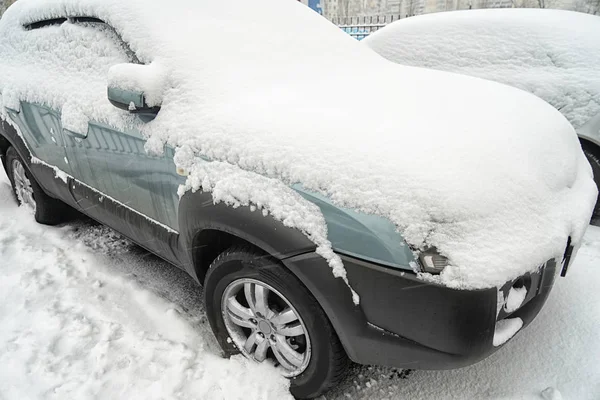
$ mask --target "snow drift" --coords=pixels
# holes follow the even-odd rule
[[[290,400],[289,383],[274,366],[267,363],[258,364],[239,356],[228,359],[221,358],[205,318],[204,308],[192,308],[186,299],[202,297],[198,291],[187,292],[177,279],[169,279],[169,273],[161,274],[167,266],[133,251],[130,255],[131,244],[105,229],[78,224],[59,228],[38,225],[26,208],[17,209],[7,178],[0,171],[0,325],[0,392],[3,399],[116,399],[149,400],[182,399],[245,400],[251,399]],[[155,282],[157,286],[149,285],[148,280]]]
[[[362,42],[389,60],[406,65],[424,67],[460,73],[501,82],[533,93],[554,106],[577,128],[600,112],[600,20],[598,16],[568,11],[540,9],[488,9],[439,13],[410,18],[393,23],[371,35]]]
[[[79,0],[21,0],[8,10],[0,23],[0,85],[5,105],[18,100],[40,101],[63,111],[63,123],[82,128],[91,118],[118,127],[134,122],[148,139],[147,151],[162,152],[165,142],[177,148],[176,165],[191,172],[186,189],[220,190],[214,201],[225,201],[233,206],[254,205],[255,189],[270,180],[274,186],[267,196],[261,195],[260,208],[293,227],[300,218],[305,222],[298,226],[315,243],[340,277],[340,261],[327,242],[325,222],[318,209],[292,191],[290,184],[301,183],[305,188],[328,196],[335,204],[388,218],[395,223],[407,242],[415,247],[436,246],[452,263],[437,280],[460,288],[490,287],[534,269],[547,260],[562,255],[569,236],[578,244],[588,224],[597,191],[573,129],[562,115],[533,95],[496,83],[436,71],[400,66],[385,60],[297,2],[269,0],[258,3],[236,0],[209,2],[179,0],[166,8],[163,1]],[[111,65],[125,62],[108,52],[101,65],[83,49],[69,49],[55,61],[51,51],[44,51],[45,64],[38,64],[38,49],[52,49],[37,30],[25,31],[21,25],[45,19],[80,15],[97,17],[111,24],[146,66],[142,79],[128,79],[122,66],[111,69]],[[138,88],[152,94],[153,103],[161,100],[162,108],[156,119],[145,125],[110,105],[106,98],[106,81],[117,86],[151,85]],[[62,36],[77,28],[68,22],[58,27],[45,28],[59,44]],[[297,210],[310,211],[315,218],[300,217]],[[218,185],[219,178],[232,175],[226,184]],[[212,161],[211,168],[201,167],[207,158]]]

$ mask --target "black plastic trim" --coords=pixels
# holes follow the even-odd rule
[[[60,25],[67,21],[67,18],[55,18],[53,19],[44,20],[40,21],[31,23],[24,25],[25,30],[30,30],[39,29],[44,27],[56,25]]]
[[[180,200],[179,207],[179,229],[181,250],[189,261],[188,268],[190,274],[197,277],[202,275],[202,271],[196,271],[195,268],[204,266],[192,265],[195,258],[194,239],[199,233],[206,230],[220,231],[237,237],[255,246],[265,252],[280,260],[285,258],[304,253],[314,251],[316,245],[298,230],[288,227],[271,217],[266,217],[259,211],[251,211],[250,207],[232,207],[224,203],[215,204],[211,193],[199,191],[193,192],[188,190]]]
[[[384,365],[406,368],[423,369],[449,369],[463,367],[477,362],[499,349],[492,345],[496,322],[497,302],[497,289],[473,290],[457,290],[418,279],[415,274],[396,270],[342,255],[350,284],[362,296],[358,307],[352,303],[350,291],[343,281],[334,277],[326,261],[315,253],[309,253],[283,260],[285,264],[303,283],[317,299],[330,319],[349,357],[357,363]],[[544,304],[554,281],[555,263],[549,262],[548,270],[543,276],[538,293],[524,306],[511,315],[521,317],[525,326],[531,322]]]

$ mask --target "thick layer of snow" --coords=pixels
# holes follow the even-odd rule
[[[5,400],[48,398],[214,399],[275,400],[290,398],[284,380],[273,374],[272,368],[246,363],[240,359],[226,360],[218,358],[219,350],[206,321],[201,289],[183,272],[141,250],[108,228],[79,222],[60,228],[43,227],[34,223],[31,214],[17,208],[11,196],[7,178],[0,172],[0,359],[0,392]],[[594,400],[600,398],[600,306],[600,267],[600,228],[589,227],[578,256],[566,278],[558,278],[546,305],[534,322],[489,358],[471,367],[453,371],[398,371],[392,368],[354,366],[344,382],[320,400],[423,399],[561,399]]]
[[[366,38],[363,42],[384,57],[400,64],[438,69],[489,79],[520,88],[535,94],[550,103],[563,113],[575,127],[581,126],[600,111],[600,43],[600,20],[598,16],[567,11],[540,9],[487,9],[437,13],[404,19],[389,25]]]
[[[316,243],[335,271],[340,271],[317,210],[286,186],[297,183],[331,198],[336,204],[389,218],[413,247],[436,246],[452,263],[437,280],[456,287],[491,287],[532,270],[550,258],[561,256],[569,235],[578,243],[588,222],[596,196],[596,188],[572,127],[560,114],[534,96],[509,87],[464,76],[396,65],[383,59],[298,2],[275,0],[256,2],[229,0],[206,2],[182,0],[166,8],[163,1],[79,0],[19,0],[4,16],[0,25],[0,85],[5,105],[15,106],[18,100],[40,101],[62,110],[65,127],[82,130],[90,117],[120,128],[132,121],[128,113],[112,108],[105,97],[108,75],[112,84],[150,92],[152,99],[162,99],[162,109],[155,120],[139,127],[148,138],[147,150],[161,153],[165,142],[177,148],[177,166],[191,172],[189,188],[211,190],[226,171],[236,175],[214,199],[227,199],[235,205],[253,201],[245,191],[247,179],[260,187],[265,176],[286,183],[272,187],[262,208],[285,221],[298,221],[288,210],[303,209],[315,212],[301,228]],[[77,15],[96,16],[110,23],[146,65],[140,79],[127,76],[122,55],[106,36],[83,48],[70,48],[68,37],[91,39],[87,28],[70,25],[23,32],[20,25],[43,19]],[[211,168],[191,168],[201,160],[196,155],[220,162]],[[293,199],[298,202],[294,207],[278,199]]]

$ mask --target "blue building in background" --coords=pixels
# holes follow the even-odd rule
[[[313,10],[322,15],[323,13],[322,5],[321,4],[321,0],[297,0],[311,8]]]
[[[321,4],[321,0],[308,0],[308,6],[315,11],[322,15],[323,13],[322,7]]]

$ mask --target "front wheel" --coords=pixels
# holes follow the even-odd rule
[[[298,279],[276,260],[247,246],[234,246],[220,255],[211,265],[205,281],[205,297],[207,312],[213,331],[222,348],[228,356],[241,353],[246,357],[257,362],[271,361],[286,377],[291,379],[290,391],[296,398],[312,398],[320,395],[338,383],[344,375],[348,364],[348,358],[331,324],[318,303]]]

